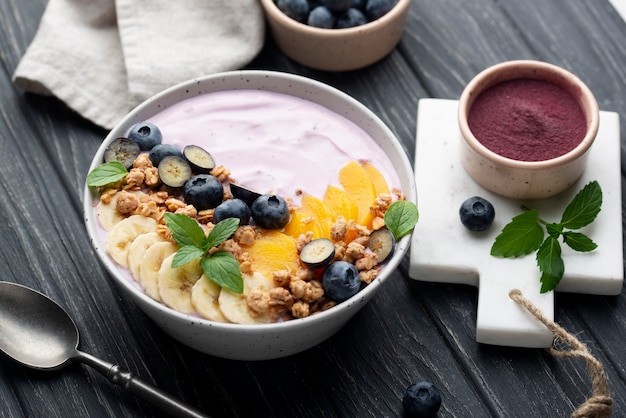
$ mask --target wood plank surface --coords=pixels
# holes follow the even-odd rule
[[[24,93],[11,83],[11,76],[34,35],[47,2],[43,0],[6,0],[0,3],[0,162],[0,279],[22,283],[47,293],[69,311],[81,331],[81,347],[85,351],[119,365],[211,415],[219,417],[403,417],[401,398],[405,388],[415,380],[433,381],[442,392],[443,402],[438,417],[566,417],[591,394],[591,385],[582,359],[556,359],[543,350],[480,345],[475,342],[477,289],[467,286],[416,282],[408,278],[408,256],[375,298],[341,332],[306,352],[283,359],[259,362],[239,362],[202,355],[167,336],[120,290],[96,258],[85,231],[82,212],[83,186],[91,159],[107,132],[76,115],[57,99]],[[325,82],[353,96],[381,117],[402,142],[411,161],[415,152],[416,117],[419,99],[429,97],[456,99],[474,74],[494,63],[514,59],[540,59],[565,67],[583,79],[596,94],[601,109],[618,112],[623,125],[626,108],[626,25],[607,1],[565,0],[437,0],[412,0],[403,39],[391,56],[368,68],[347,73],[325,73],[302,67],[283,56],[268,33],[263,51],[247,68],[279,70],[303,75]],[[57,372],[33,371],[0,357],[0,417],[162,417],[160,411],[120,389],[89,368],[77,364]],[[626,416],[626,300],[623,293],[615,297],[557,294],[555,318],[562,326],[579,337],[604,365],[614,401],[614,417]],[[625,155],[626,134],[621,131],[622,161]]]

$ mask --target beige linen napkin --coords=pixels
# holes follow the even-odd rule
[[[257,0],[50,0],[42,18],[36,35],[16,69],[13,78],[16,85],[29,92],[55,96],[84,117],[109,130],[131,109],[152,95],[174,84],[208,74],[241,68],[251,61],[262,48],[265,33],[263,13]]]

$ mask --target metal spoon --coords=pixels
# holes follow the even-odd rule
[[[165,412],[175,416],[206,417],[206,415],[189,407],[153,386],[143,381],[116,365],[104,361],[78,350],[79,332],[73,320],[61,307],[48,297],[30,288],[10,282],[0,281],[0,350],[21,364],[35,369],[46,370],[59,370],[74,361],[83,363],[92,367],[113,383],[160,408]]]

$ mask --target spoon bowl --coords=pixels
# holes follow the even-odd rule
[[[74,322],[61,307],[40,293],[22,286],[6,282],[0,282],[0,328],[3,332],[0,336],[0,350],[21,364],[32,368],[46,370],[55,370],[66,366],[75,355],[79,340],[78,330]],[[34,299],[40,299],[50,302],[33,304]]]
[[[60,369],[74,361],[89,365],[106,377],[109,381],[154,404],[165,412],[176,416],[199,417],[207,416],[182,403],[117,366],[78,350],[79,340],[79,331],[74,321],[57,303],[43,294],[25,286],[0,280],[0,350],[9,357],[27,367],[43,370],[55,370]]]

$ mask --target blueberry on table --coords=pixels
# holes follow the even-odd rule
[[[300,22],[305,22],[307,17],[309,13],[309,5],[307,0],[277,0],[276,5],[284,14],[293,19]]]
[[[322,277],[322,283],[325,293],[335,301],[340,302],[344,301],[355,295],[360,289],[360,281],[359,272],[353,264],[345,261],[335,261],[328,265],[325,270]]]
[[[300,254],[300,258],[303,263],[310,268],[317,269],[326,266],[334,259],[335,253],[335,246],[333,242],[326,238],[320,238],[311,241],[302,247]]]
[[[128,134],[128,139],[138,144],[141,150],[147,151],[156,145],[162,143],[162,135],[160,130],[157,126],[150,122],[141,122],[132,126]]]
[[[337,18],[336,25],[336,29],[341,29],[354,27],[366,24],[368,21],[364,14],[360,10],[353,8],[349,8]]]
[[[441,396],[439,390],[432,383],[421,381],[412,384],[407,388],[403,396],[402,403],[405,411],[408,418],[427,418],[434,417],[440,408],[441,402]]]
[[[171,155],[162,159],[157,168],[160,179],[165,185],[176,188],[181,187],[191,178],[192,173],[191,168],[185,159],[179,156]]]
[[[271,194],[265,194],[257,198],[252,205],[251,210],[252,218],[257,226],[264,229],[274,230],[281,229],[289,223],[290,214],[288,206],[285,200],[279,196]]]
[[[208,174],[215,166],[215,162],[213,158],[208,151],[201,147],[196,145],[187,145],[183,150],[183,154],[191,166],[194,172],[200,174]]]
[[[148,155],[150,160],[156,168],[164,158],[168,156],[175,156],[182,157],[182,152],[175,146],[171,144],[157,144],[150,150]]]
[[[228,218],[236,218],[240,220],[240,225],[248,225],[250,220],[251,214],[250,209],[246,203],[239,199],[229,199],[224,201],[215,208],[213,216],[213,223],[216,224],[221,221]]]
[[[467,228],[473,231],[484,231],[490,227],[495,217],[495,210],[492,204],[484,198],[478,196],[474,196],[464,201],[459,210],[460,220]]]
[[[333,14],[327,7],[323,6],[318,6],[311,11],[308,16],[306,23],[310,26],[327,29],[332,29],[335,24],[335,18]]]
[[[140,153],[140,148],[137,144],[125,138],[117,138],[105,149],[104,156],[104,162],[118,162],[124,165],[127,170],[133,166],[133,163]]]
[[[183,191],[185,202],[194,206],[198,211],[216,208],[224,200],[224,192],[222,183],[214,176],[207,174],[197,174],[184,183]]]

